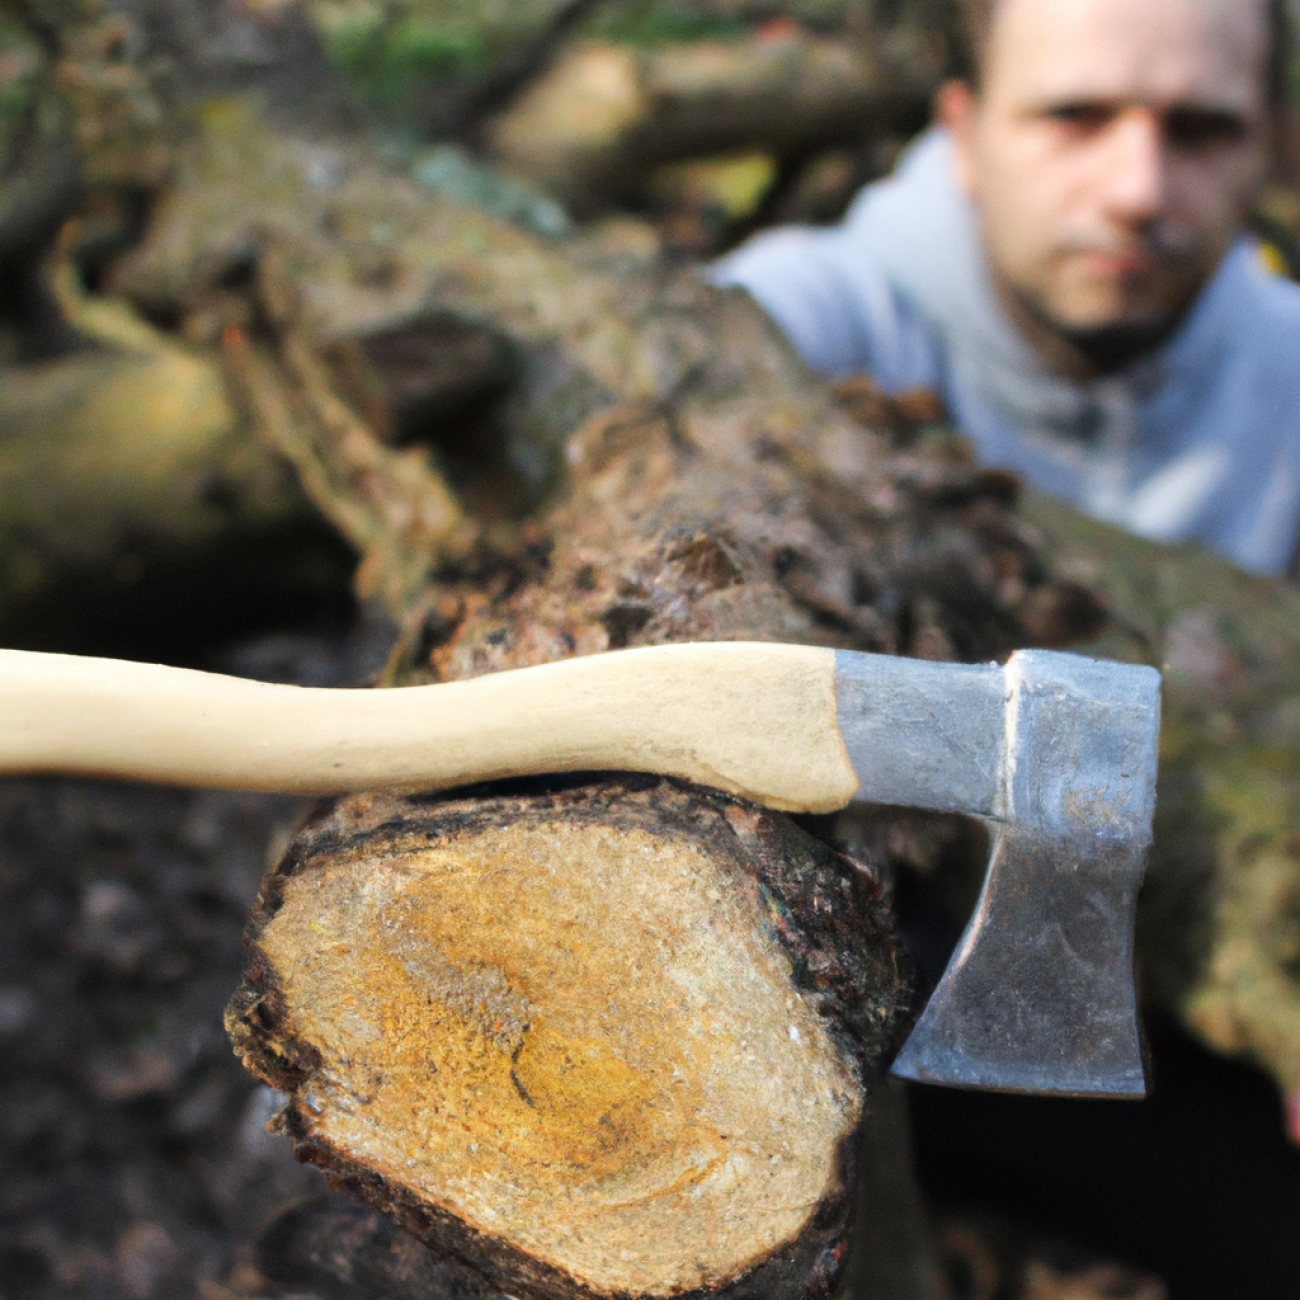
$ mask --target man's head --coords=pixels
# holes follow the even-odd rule
[[[939,111],[955,137],[960,178],[976,205],[995,282],[1020,325],[1062,366],[1106,367],[1152,347],[1175,327],[1242,227],[1267,167],[1271,134],[1282,89],[1279,60],[1286,50],[1280,0],[962,0],[974,55],[972,79],[945,87]]]

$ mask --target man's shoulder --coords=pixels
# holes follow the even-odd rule
[[[1258,291],[1261,307],[1270,324],[1277,324],[1290,331],[1300,331],[1300,283],[1267,269],[1260,269]]]
[[[841,222],[831,227],[784,227],[758,235],[712,266],[706,274],[715,284],[744,286],[778,323],[799,352],[817,369],[833,375],[867,369],[888,389],[935,383],[948,318],[970,319],[977,314],[979,253],[966,203],[954,180],[950,141],[944,131],[933,127],[910,145],[890,176],[864,187]]]
[[[950,210],[959,194],[954,166],[952,141],[946,129],[933,125],[911,141],[899,156],[890,173],[864,186],[850,203],[843,220],[844,228],[851,230],[873,225],[882,219],[892,223],[898,216],[914,219],[926,209]]]
[[[1300,394],[1300,284],[1266,268],[1257,248],[1247,241],[1239,253],[1243,263],[1239,284],[1239,310],[1234,313],[1238,324],[1235,351],[1265,367],[1274,382],[1283,383],[1288,390]]]
[[[1254,239],[1242,236],[1233,247],[1165,353],[1176,374],[1224,375],[1228,372],[1269,380],[1270,386],[1300,393],[1300,285],[1269,270]]]

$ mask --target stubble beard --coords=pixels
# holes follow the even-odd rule
[[[1050,367],[1078,380],[1112,375],[1159,350],[1179,328],[1212,275],[1193,271],[1199,250],[1185,247],[1176,254],[1164,251],[1161,259],[1180,272],[1181,291],[1170,295],[1168,303],[1155,303],[1137,318],[1081,324],[1054,309],[1044,294],[1016,284],[1004,275],[994,274],[998,295],[1023,333],[1043,353]]]

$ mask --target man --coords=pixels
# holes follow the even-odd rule
[[[759,236],[711,269],[716,283],[746,287],[814,367],[834,377],[865,370],[890,394],[924,386],[939,392],[985,462],[1014,469],[1031,483],[1147,537],[1168,541],[1200,540],[1259,573],[1287,571],[1300,527],[1300,287],[1269,275],[1243,227],[1265,173],[1285,94],[1286,31],[1279,0],[964,0],[973,75],[940,91],[937,124],[913,146],[891,178],[864,190],[839,228],[792,228]]]

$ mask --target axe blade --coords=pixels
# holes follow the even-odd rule
[[[1136,900],[1151,839],[1159,724],[1159,673],[1152,669],[1044,651],[1022,651],[1004,667],[928,664],[841,653],[835,683],[841,732],[861,782],[858,799],[974,814],[987,820],[995,832],[992,856],[979,903],[946,971],[894,1064],[893,1073],[919,1081],[1006,1091],[1136,1098],[1146,1093],[1146,1066],[1135,992],[1133,937]]]

